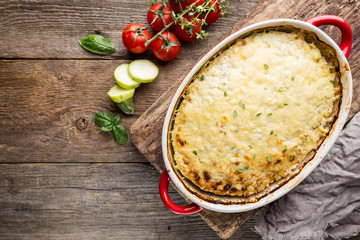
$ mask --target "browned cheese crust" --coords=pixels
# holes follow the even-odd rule
[[[339,100],[340,87],[335,86],[336,74],[333,66],[321,55],[320,50],[312,43],[305,41],[302,33],[288,33],[277,31],[255,33],[238,41],[203,68],[188,87],[175,114],[173,128],[171,134],[171,142],[174,153],[174,164],[184,177],[190,180],[201,189],[218,195],[249,196],[265,189],[272,183],[292,173],[309,152],[315,150],[328,133],[334,120],[334,103]]]

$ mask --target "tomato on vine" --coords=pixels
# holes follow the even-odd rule
[[[217,21],[219,18],[221,14],[221,10],[219,4],[219,0],[210,0],[210,9],[207,13],[206,12],[204,17],[203,13],[200,17],[201,18],[205,18],[205,22],[208,24],[211,24]]]
[[[178,37],[184,41],[189,42],[196,40],[198,34],[201,34],[202,26],[199,20],[189,19],[189,17],[185,16],[184,15],[182,23],[181,21],[175,24],[175,33]]]
[[[217,21],[219,17],[227,16],[226,10],[229,6],[230,0],[168,0],[171,7],[165,3],[165,0],[161,0],[161,2],[157,3],[158,0],[147,0],[151,7],[148,11],[147,16],[148,24],[157,32],[153,38],[143,25],[137,24],[131,24],[124,29],[123,34],[123,41],[128,50],[134,53],[142,53],[146,51],[150,45],[155,56],[161,60],[165,61],[169,61],[175,58],[178,54],[180,50],[180,44],[177,36],[168,30],[175,24],[175,32],[181,40],[189,42],[198,39],[206,39],[209,35],[202,27]]]
[[[169,0],[169,3],[171,7],[174,11],[176,13],[180,13],[186,9],[186,7],[187,7],[193,3],[197,2],[196,3],[195,5],[198,6],[202,5],[204,2],[204,0]]]
[[[171,7],[169,5],[161,3],[157,3],[150,7],[147,14],[147,19],[148,23],[153,30],[157,32],[161,31],[165,26],[172,22],[173,22],[172,11]]]
[[[151,42],[151,46],[153,54],[159,59],[163,61],[169,61],[173,59],[179,54],[180,48],[180,43],[176,35],[171,32],[167,31],[164,31],[164,32]]]
[[[145,43],[152,38],[152,37],[150,33],[143,25],[137,23],[134,23],[130,24],[123,30],[122,37],[123,42],[126,48],[131,52],[139,54],[145,52],[149,47],[150,46],[145,46]]]

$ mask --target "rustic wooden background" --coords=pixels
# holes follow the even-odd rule
[[[150,52],[139,57],[151,58],[160,68],[160,74],[154,83],[142,86],[136,91],[135,102],[136,109],[134,116],[124,116],[107,97],[106,92],[114,83],[112,74],[115,67],[124,62],[128,62],[140,56],[128,53],[122,45],[121,36],[122,30],[132,20],[145,24],[148,6],[144,0],[110,0],[106,1],[90,0],[44,0],[38,1],[0,0],[0,214],[0,239],[218,239],[217,235],[198,215],[183,217],[172,214],[162,203],[158,194],[159,173],[136,149],[130,140],[125,146],[118,146],[109,134],[101,131],[93,122],[93,116],[97,111],[105,110],[122,116],[121,122],[129,129],[133,122],[164,92],[171,86],[176,78],[189,68],[192,63],[216,42],[220,40],[226,32],[256,4],[257,0],[232,1],[228,17],[207,28],[210,33],[208,40],[183,45],[179,56],[170,63],[156,61]],[[111,39],[116,46],[116,52],[108,56],[93,55],[83,50],[77,43],[78,39],[93,33],[101,34]],[[254,223],[253,218],[230,239],[261,239],[252,229]],[[171,196],[179,205],[186,202],[172,188]]]
[[[308,0],[261,0],[242,18],[238,20],[230,30],[231,33],[251,24],[271,19],[288,18],[300,20],[304,21],[315,16],[324,15],[337,15],[343,17],[352,26],[353,32],[353,40],[351,55],[348,59],[352,69],[353,83],[354,88],[351,109],[348,118],[349,119],[360,110],[360,66],[358,63],[360,56],[360,23],[358,17],[358,12],[360,8],[360,1],[356,2],[347,0],[339,0],[335,1],[319,0],[312,1]],[[133,143],[144,156],[161,172],[164,168],[164,162],[162,157],[161,144],[161,137],[163,121],[167,110],[176,90],[182,81],[187,72],[185,71],[183,76],[179,76],[171,87],[154,102],[136,121],[131,127],[131,136]],[[233,235],[257,210],[234,214],[217,213],[209,210],[205,210],[198,214],[214,229],[220,237],[225,239]],[[324,26],[320,28],[331,36],[335,41],[339,41],[341,35],[339,29],[332,26]]]
[[[257,4],[257,0],[232,0],[229,16],[206,28],[211,33],[208,40],[183,45],[180,55],[168,64],[156,61],[150,52],[139,56],[131,54],[122,46],[121,37],[122,30],[131,20],[145,24],[148,6],[144,0],[129,1],[125,0],[73,0],[0,0],[0,212],[0,239],[218,239],[217,235],[198,215],[182,217],[172,214],[162,203],[158,194],[159,173],[136,149],[130,141],[124,146],[117,145],[109,134],[101,131],[92,120],[94,113],[105,110],[122,116],[121,123],[129,129],[133,122],[190,67],[196,59],[223,37],[249,10]],[[139,57],[151,59],[160,67],[160,74],[154,83],[140,86],[137,90],[135,98],[136,110],[134,116],[124,116],[108,98],[106,92],[114,83],[112,74],[115,67]],[[113,41],[118,51],[108,56],[93,55],[85,51],[78,45],[77,40],[87,35],[96,33],[104,35]],[[261,239],[253,230],[254,223],[253,217],[229,239]],[[180,204],[185,204],[184,199],[171,188],[171,199]]]

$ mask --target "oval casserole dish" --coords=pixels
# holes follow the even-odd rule
[[[186,196],[199,205],[211,210],[223,212],[236,212],[245,211],[262,206],[285,194],[308,175],[320,162],[335,140],[346,120],[351,100],[351,75],[345,58],[334,42],[325,34],[315,33],[312,25],[297,20],[272,20],[250,26],[230,36],[215,47],[198,62],[186,77],[176,93],[167,113],[163,130],[163,151],[165,164],[172,181]]]

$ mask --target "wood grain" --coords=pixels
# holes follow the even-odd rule
[[[209,229],[205,222],[197,215],[193,216],[180,217],[171,213],[163,204],[158,194],[158,172],[149,164],[127,164],[123,163],[93,164],[0,164],[0,240],[17,239],[210,239],[218,239],[215,232]],[[254,223],[253,220],[245,225],[237,239],[261,239],[250,230]],[[174,200],[180,204],[185,204],[184,200],[171,188],[169,193]]]
[[[158,194],[159,174],[136,149],[130,140],[127,145],[119,147],[106,133],[100,131],[92,121],[93,114],[103,109],[115,114],[120,112],[108,98],[105,93],[113,83],[112,72],[117,65],[140,57],[154,60],[160,68],[159,78],[153,83],[141,86],[135,96],[136,110],[134,116],[122,116],[121,122],[128,128],[164,92],[170,88],[174,91],[180,76],[186,72],[198,58],[224,36],[236,22],[240,19],[256,4],[257,0],[232,1],[228,17],[207,28],[210,32],[210,39],[183,45],[179,57],[167,64],[156,61],[150,52],[140,55],[129,54],[121,44],[121,32],[131,19],[146,25],[147,6],[144,0],[107,0],[103,1],[91,0],[0,0],[0,198],[0,239],[218,239],[214,231],[209,228],[198,215],[182,217],[171,214],[163,205]],[[298,6],[290,1],[262,1],[240,24],[246,25],[257,17],[286,12],[288,17],[296,16],[301,19],[317,10],[322,13],[341,13],[348,20],[352,20],[359,31],[357,19],[359,6],[357,1],[310,1]],[[117,51],[110,56],[98,56],[84,51],[77,43],[78,39],[93,33],[101,34],[109,38],[115,43]],[[220,214],[215,215],[211,212],[204,212],[204,218],[213,220],[206,222],[223,237],[230,237],[240,224],[229,215],[225,217]],[[255,222],[251,218],[231,239],[261,239],[251,229]],[[157,133],[152,129],[162,122],[162,109],[150,108],[149,113],[153,111],[156,117],[145,126],[144,132],[150,136]],[[184,200],[174,189],[170,189],[171,197],[176,203],[185,204]],[[354,76],[354,67],[359,65],[359,55],[349,57]],[[153,155],[160,153],[155,142],[149,149]],[[314,10],[295,10],[303,5],[305,9],[314,6]],[[355,35],[354,46],[358,46],[359,35]],[[337,29],[329,28],[330,34]],[[241,222],[247,218],[238,218]],[[353,8],[350,12],[349,5]]]
[[[263,0],[242,19],[237,22],[230,32],[234,32],[247,25],[265,20],[279,18],[289,18],[305,20],[318,15],[331,14],[340,16],[346,19],[350,24],[354,32],[354,36],[353,49],[349,61],[352,70],[354,86],[353,101],[349,118],[351,118],[354,114],[360,110],[360,66],[359,62],[360,54],[360,23],[357,17],[360,5],[359,1],[310,1],[302,0],[298,1],[278,0],[271,0],[267,1]],[[164,168],[161,152],[161,129],[165,114],[175,91],[186,73],[184,73],[174,84],[171,88],[158,99],[131,127],[131,136],[135,145],[154,166],[160,171]],[[226,238],[235,232],[248,217],[241,214],[233,214],[230,218],[234,221],[239,223],[222,229],[224,231],[218,232],[220,237]],[[225,222],[220,220],[222,217],[229,220],[227,214],[219,215],[220,214],[199,213],[209,225],[215,228]],[[332,37],[339,42],[340,31],[332,27],[324,27],[323,29]]]
[[[2,34],[0,49],[0,239],[218,239],[214,231],[207,226],[199,216],[180,217],[170,213],[161,202],[157,190],[159,175],[151,165],[144,163],[145,159],[130,142],[124,146],[118,146],[107,133],[101,132],[92,121],[95,111],[106,110],[114,114],[120,112],[106,96],[106,91],[113,85],[112,72],[118,64],[138,58],[152,59],[160,68],[160,74],[155,82],[138,88],[135,97],[136,112],[133,116],[122,116],[121,123],[128,127],[166,90],[170,87],[180,74],[190,67],[193,59],[197,58],[223,36],[237,20],[256,4],[258,0],[234,1],[228,17],[207,28],[211,34],[208,40],[182,45],[181,54],[168,64],[155,60],[150,52],[140,55],[129,54],[121,44],[121,31],[132,19],[146,25],[147,4],[142,0],[108,0],[104,1],[84,0],[46,0],[42,1],[10,0],[0,0],[0,26]],[[93,33],[104,35],[115,43],[117,51],[109,56],[98,56],[84,51],[77,43],[78,39]],[[250,221],[237,239],[260,239],[251,229],[255,221]],[[186,204],[181,196],[171,189],[172,199],[180,204]],[[125,162],[138,162],[131,165]],[[89,164],[94,162],[102,164]]]
[[[154,83],[141,85],[136,91],[135,98],[136,109],[134,116],[124,116],[105,94],[114,83],[112,74],[115,67],[124,62],[128,62],[139,57],[153,58],[150,52],[144,55],[129,54],[121,44],[121,30],[133,19],[146,24],[146,2],[140,0],[130,3],[126,1],[59,1],[49,0],[39,2],[29,1],[12,1],[0,2],[0,23],[3,39],[0,45],[0,125],[1,129],[0,140],[0,162],[142,162],[146,161],[130,141],[123,147],[119,147],[108,134],[101,131],[92,120],[94,113],[104,109],[114,114],[120,113],[122,117],[121,123],[128,128],[158,97],[170,87],[178,76],[189,68],[192,63],[190,59],[199,57],[204,49],[208,48],[224,34],[238,20],[239,14],[243,15],[254,6],[257,1],[249,0],[243,3],[233,4],[228,17],[207,28],[211,34],[208,40],[183,45],[179,57],[168,63],[153,59],[160,69],[159,76]],[[119,50],[111,56],[100,56],[88,53],[78,45],[77,40],[83,36],[97,31],[112,39]],[[25,59],[30,58],[35,60],[1,60],[1,58],[14,59],[18,58]],[[76,123],[87,126],[78,128]]]
[[[123,45],[121,38],[122,31],[132,20],[147,26],[146,14],[149,7],[145,0],[126,1],[122,0],[108,0],[104,1],[88,0],[80,0],[76,1],[64,0],[21,1],[16,0],[1,0],[0,5],[0,28],[2,34],[0,48],[0,58],[45,58],[68,59],[132,59],[140,57],[150,59],[155,59],[151,51],[141,55],[130,54]],[[211,33],[208,40],[182,44],[182,49],[177,59],[186,59],[197,58],[216,41],[227,31],[259,1],[257,0],[248,0],[231,3],[227,18],[221,19],[206,29]],[[100,34],[112,40],[118,50],[113,54],[106,56],[101,56],[89,53],[79,47],[78,40],[90,34]]]
[[[120,64],[129,60],[33,60],[29,61],[23,60],[1,60],[0,65],[0,127],[1,131],[0,138],[0,162],[142,162],[146,161],[130,141],[126,145],[121,147],[115,143],[110,134],[102,131],[93,121],[93,117],[96,112],[104,110],[108,111],[112,114],[121,114],[122,118],[121,123],[128,128],[162,92],[166,90],[171,83],[169,79],[176,78],[178,73],[170,70],[175,67],[180,71],[184,71],[190,66],[186,60],[180,60],[175,63],[164,64],[158,63],[163,73],[151,84],[140,86],[137,90],[134,98],[136,109],[133,116],[125,116],[108,97],[106,93],[115,83],[113,79],[113,70]]]

